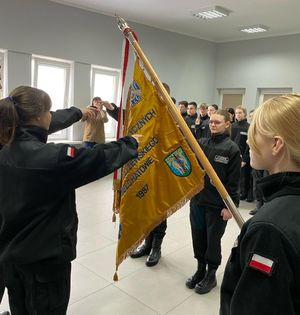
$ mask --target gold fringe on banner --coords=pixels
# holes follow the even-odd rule
[[[114,179],[113,182],[114,199],[113,200],[113,211],[112,222],[116,222],[116,214],[119,213],[121,197],[121,180],[119,179]]]
[[[199,185],[197,186],[187,194],[181,198],[178,202],[167,210],[164,216],[161,217],[150,226],[133,245],[129,247],[127,251],[117,258],[116,263],[116,271],[113,277],[114,281],[118,281],[118,277],[117,273],[119,265],[129,256],[132,254],[132,253],[144,240],[153,230],[156,226],[158,226],[161,222],[165,220],[174,213],[178,210],[182,208],[194,195],[198,193],[203,189],[204,185],[204,176],[200,178],[199,179]]]

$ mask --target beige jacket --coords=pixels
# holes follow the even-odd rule
[[[104,123],[108,122],[107,114],[106,111],[100,110],[102,111],[97,112],[96,116],[92,118],[86,118],[81,120],[85,122],[83,140],[84,141],[86,141],[100,143],[105,143]]]

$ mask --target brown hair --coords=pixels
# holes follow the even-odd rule
[[[231,118],[230,114],[227,110],[223,109],[221,109],[217,110],[214,114],[217,114],[223,116],[225,120],[225,122],[231,122]]]
[[[170,88],[168,84],[164,82],[162,82],[162,84],[170,96]]]
[[[99,97],[97,96],[92,99],[92,105],[94,101],[101,101],[103,100]]]
[[[229,133],[230,135],[231,131],[231,116],[229,112],[227,110],[223,109],[221,109],[217,110],[214,114],[216,114],[220,115],[224,117],[225,122],[229,122],[230,124],[228,128],[227,128],[225,132]]]
[[[186,101],[181,101],[177,103],[179,104],[177,105],[184,105],[187,109],[188,103],[187,101]]]
[[[239,105],[237,106],[236,106],[235,110],[240,109],[238,110],[242,110],[246,117],[247,115],[247,111],[246,107],[242,106],[244,105]]]
[[[19,86],[10,93],[9,97],[0,100],[0,142],[2,145],[11,143],[13,140],[15,135],[15,131],[18,126],[23,126],[29,124],[32,119],[45,112],[51,109],[51,99],[47,93],[39,89],[27,86]]]

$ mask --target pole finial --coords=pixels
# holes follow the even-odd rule
[[[125,30],[128,29],[129,29],[129,27],[124,19],[117,14],[115,14],[117,21],[118,28],[124,33]]]

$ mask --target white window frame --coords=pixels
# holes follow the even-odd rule
[[[121,71],[120,69],[112,68],[105,67],[96,65],[92,65],[91,68],[91,100],[94,96],[94,90],[95,78],[97,74],[101,74],[106,75],[113,76],[114,80],[114,88],[113,99],[111,100],[106,100],[116,104],[118,107],[118,101],[120,98],[120,83]],[[111,122],[111,132],[106,132],[105,135],[106,140],[110,139],[114,139],[116,136],[116,127],[117,123],[113,118],[108,115],[108,117]]]
[[[2,97],[0,94],[0,99],[6,97],[7,93],[7,88],[6,81],[7,83],[6,77],[7,71],[6,66],[7,62],[6,61],[7,55],[5,50],[0,49],[0,61],[1,67],[0,72],[2,88]]]
[[[223,95],[230,94],[241,94],[242,96],[242,104],[240,105],[243,105],[245,100],[245,96],[246,90],[245,88],[218,88],[219,98],[219,108],[221,108],[223,101]]]
[[[33,72],[32,81],[32,86],[37,87],[38,78],[37,76],[38,72],[38,68],[40,65],[54,67],[63,68],[66,74],[65,79],[65,91],[64,95],[63,106],[61,109],[69,108],[71,99],[71,75],[73,68],[73,64],[71,61],[43,56],[33,55],[32,58],[32,74]],[[69,140],[71,136],[73,127],[72,126],[68,128],[61,130],[59,134],[53,134],[49,135],[49,140]]]
[[[291,93],[293,92],[293,88],[289,87],[284,87],[286,88],[258,88],[257,91],[257,104],[259,104],[259,105],[263,103],[264,95],[267,94],[277,94],[279,95]]]

